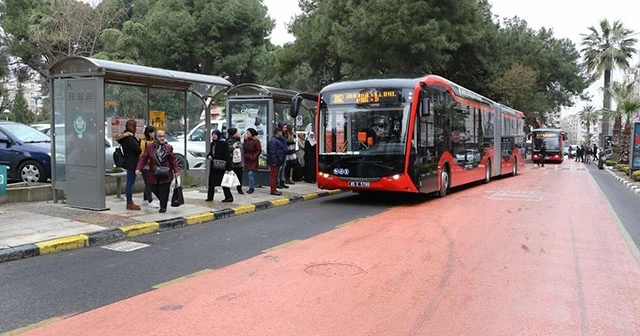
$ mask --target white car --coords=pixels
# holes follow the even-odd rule
[[[478,150],[474,149],[463,149],[457,152],[455,156],[457,161],[476,162],[480,162],[482,158],[482,157]]]
[[[167,136],[166,141],[174,148],[174,152],[179,166],[181,170],[189,169],[190,170],[206,169],[206,155],[207,151],[203,141],[202,143],[193,143],[188,141],[186,155],[184,152],[184,140],[179,140],[170,136]]]

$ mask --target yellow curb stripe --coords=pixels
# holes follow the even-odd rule
[[[56,252],[85,247],[89,245],[89,239],[87,235],[77,235],[36,243],[39,249],[39,254],[47,254]]]
[[[192,225],[215,220],[214,219],[214,214],[210,212],[206,212],[208,213],[204,213],[192,215],[184,217],[186,221],[187,225]]]
[[[330,190],[328,191],[329,195],[333,195],[338,194],[342,192],[342,190],[337,189],[335,190]]]
[[[358,218],[353,220],[352,220],[339,225],[336,225],[335,228],[339,228],[347,226],[359,221],[365,218]]]
[[[268,201],[274,206],[277,207],[277,206],[281,206],[289,204],[290,200],[287,198],[283,198],[279,199],[273,200]]]
[[[200,271],[190,274],[171,280],[152,286],[155,289],[157,289],[171,285],[187,279],[196,277],[200,275],[205,274],[212,271],[212,269],[205,269]]]
[[[234,211],[235,215],[240,215],[252,212],[254,212],[256,208],[257,207],[253,204],[247,204],[249,205],[245,205],[237,206],[231,209]]]
[[[48,324],[54,323],[62,320],[66,318],[65,316],[60,316],[62,317],[54,317],[37,322],[17,329],[0,334],[0,336],[11,336],[18,335],[27,331],[34,329],[39,328]]]
[[[276,246],[263,250],[262,252],[264,253],[269,252],[285,247],[296,243],[302,241],[300,240],[293,240]]]
[[[151,233],[159,231],[159,224],[156,222],[147,222],[145,223],[137,224],[121,227],[120,230],[122,230],[127,237],[133,237],[137,236]]]
[[[320,196],[316,193],[311,194],[303,195],[303,199],[305,200],[309,200],[314,199],[319,197]]]

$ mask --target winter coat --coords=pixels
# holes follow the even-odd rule
[[[122,149],[125,159],[125,165],[124,169],[129,170],[135,170],[138,162],[138,159],[141,153],[140,142],[138,138],[136,138],[134,134],[128,131],[124,131],[126,132],[121,133],[116,136],[116,140],[120,145]]]
[[[305,143],[305,151],[304,158],[305,162],[304,171],[304,178],[307,182],[316,183],[316,149],[317,143],[313,145],[307,140]]]
[[[213,164],[210,168],[209,175],[209,187],[220,186],[223,178],[226,171],[232,170],[232,158],[229,151],[229,146],[225,140],[220,139],[211,143],[209,152],[206,158],[212,157],[213,159],[224,160],[226,161],[226,166],[225,170],[217,170],[213,169]]]
[[[261,143],[258,139],[253,138],[249,139],[246,139],[243,148],[243,152],[244,166],[245,170],[257,170],[259,166],[259,157],[262,151]]]
[[[267,165],[276,165],[281,166],[285,161],[287,148],[286,143],[283,139],[272,135],[268,143],[267,152]]]
[[[236,147],[235,146],[241,151],[241,162],[237,163],[233,163],[233,160],[232,163],[232,168],[239,168],[243,167],[242,156],[242,143],[240,138],[238,137],[233,136],[229,138],[226,141],[229,147],[229,152],[231,156],[232,160],[233,158],[233,152]]]
[[[291,136],[286,138],[286,143],[287,147],[286,154],[286,161],[293,161],[297,160],[297,150],[298,150],[297,146],[297,142],[295,138],[296,137]]]
[[[146,173],[146,180],[148,184],[164,184],[172,182],[174,174],[180,172],[176,157],[173,151],[173,147],[169,144],[165,142],[166,150],[166,155],[162,161],[158,162],[155,151],[156,147],[156,143],[152,142],[148,142],[144,151],[139,159],[135,169],[141,171],[144,166],[148,164],[149,169]],[[171,172],[167,177],[157,177],[154,172],[159,163],[162,166],[170,168]]]

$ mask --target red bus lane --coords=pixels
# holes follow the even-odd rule
[[[24,335],[543,335],[640,335],[640,268],[617,223],[588,172],[570,160],[561,165],[548,165],[540,169],[526,169],[517,177],[494,180],[490,183],[456,191],[444,198],[429,200],[419,205],[396,207],[382,214],[354,222],[327,233],[268,252],[243,262],[201,274],[138,296],[29,331]]]

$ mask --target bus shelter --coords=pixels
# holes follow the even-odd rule
[[[123,131],[127,120],[134,118],[137,122],[136,136],[142,137],[145,125],[152,125],[168,134],[167,141],[172,144],[182,170],[197,166],[204,170],[207,164],[198,164],[206,161],[206,148],[204,144],[188,145],[184,134],[195,125],[202,121],[209,125],[210,114],[201,112],[209,109],[208,103],[218,94],[225,91],[233,85],[222,77],[161,69],[82,57],[74,56],[61,59],[50,67],[51,110],[55,118],[51,118],[52,158],[52,170],[51,177],[54,199],[57,203],[56,190],[65,191],[67,205],[94,210],[106,210],[106,198],[105,181],[107,172],[118,171],[113,167],[112,154],[116,146],[115,135]],[[56,124],[55,120],[64,120],[64,123]],[[208,129],[205,143],[209,143]]]
[[[278,123],[285,123],[291,126],[298,134],[302,136],[315,129],[315,113],[317,101],[317,95],[297,92],[297,91],[272,87],[250,83],[236,85],[227,92],[226,111],[227,124],[237,129],[243,138],[249,128],[253,128],[258,132],[258,136],[262,146],[262,153],[259,159],[259,168],[256,174],[256,184],[269,186],[269,169],[266,162],[267,154],[267,144],[269,138],[277,127]],[[292,114],[292,104],[299,104],[299,115]],[[243,181],[247,181],[245,171]]]

